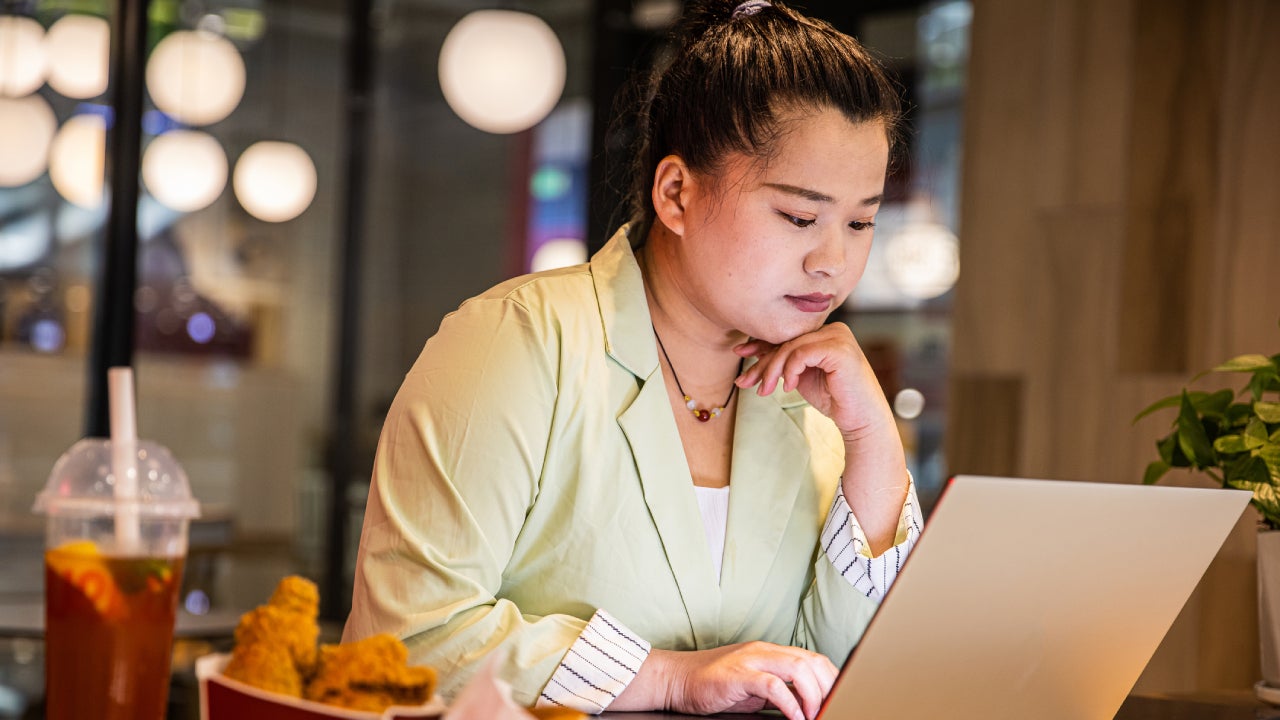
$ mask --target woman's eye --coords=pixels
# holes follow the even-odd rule
[[[779,214],[789,222],[797,227],[802,228],[808,227],[814,223],[816,219],[803,218],[797,217],[784,212],[779,212]]]
[[[864,231],[875,227],[875,222],[871,221],[853,221],[849,223],[849,227],[856,231]]]

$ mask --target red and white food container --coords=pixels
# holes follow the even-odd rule
[[[447,708],[438,696],[421,706],[394,706],[381,713],[352,710],[266,691],[224,676],[222,672],[231,657],[227,654],[212,654],[197,659],[195,668],[199,686],[201,720],[396,720],[400,718],[441,718]]]

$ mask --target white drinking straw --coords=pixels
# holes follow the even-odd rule
[[[112,367],[108,371],[109,411],[112,454],[112,468],[115,479],[114,496],[117,503],[115,521],[117,551],[126,555],[136,554],[140,549],[140,539],[138,505],[138,489],[136,461],[137,436],[133,372],[130,367]]]

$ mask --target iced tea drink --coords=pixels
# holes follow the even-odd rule
[[[48,720],[118,719],[159,719],[165,716],[169,683],[173,633],[183,557],[104,557],[93,542],[79,540],[45,551],[46,627],[46,703]]]

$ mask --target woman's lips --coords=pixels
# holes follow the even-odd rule
[[[825,294],[809,294],[811,295],[799,296],[787,295],[786,299],[798,309],[804,312],[813,313],[825,312],[829,310],[831,300],[834,296]]]

